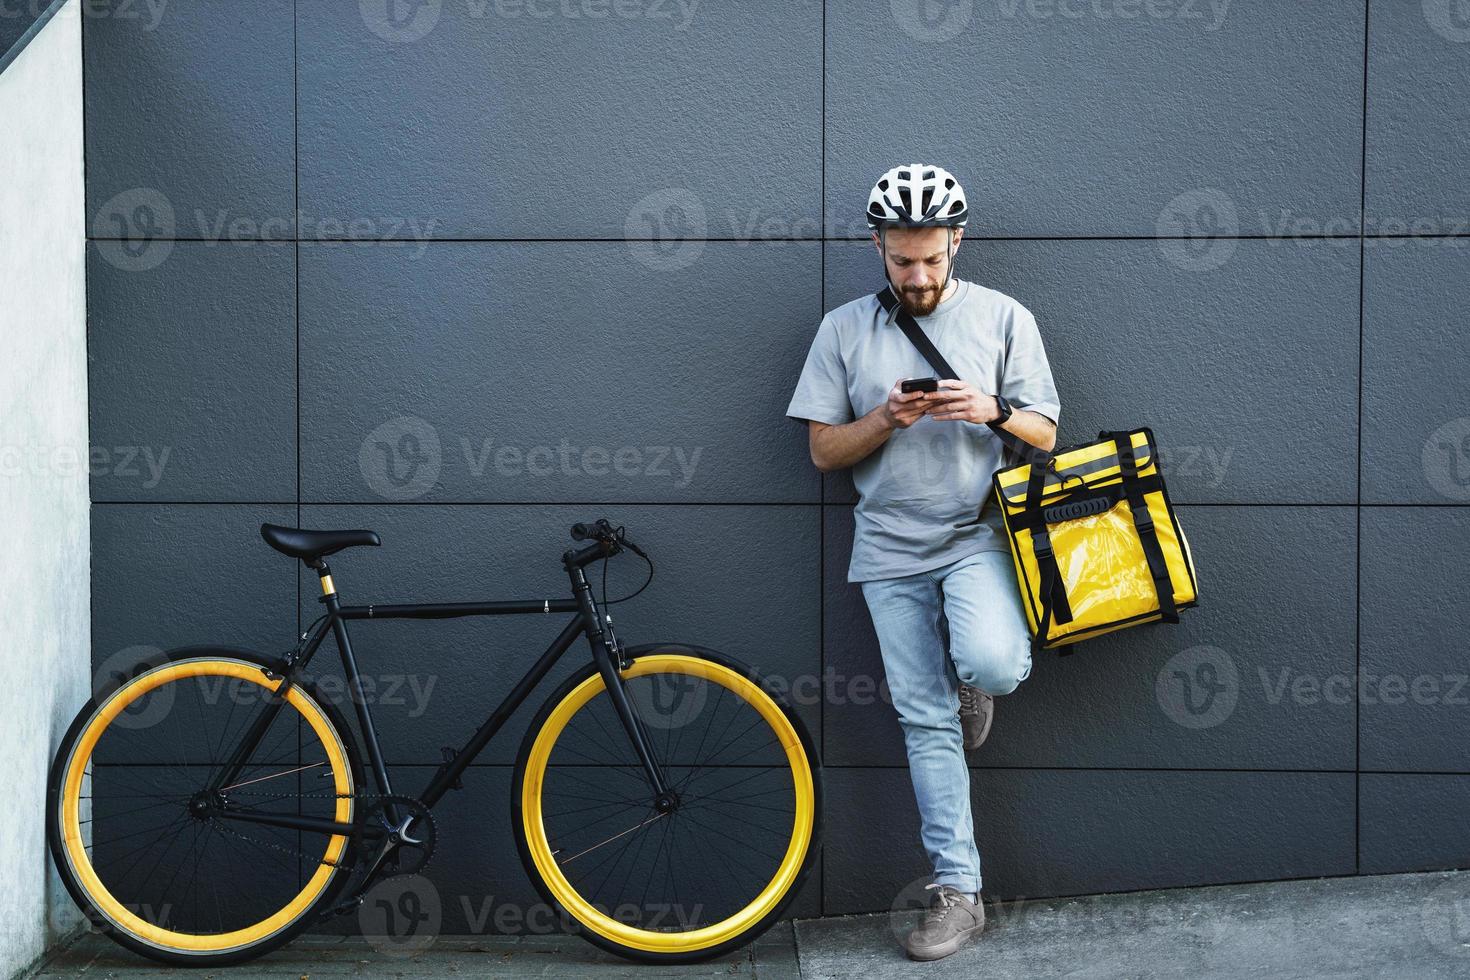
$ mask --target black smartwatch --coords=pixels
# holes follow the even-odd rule
[[[1004,396],[997,393],[993,396],[996,400],[998,408],[1001,414],[997,419],[993,420],[992,424],[1000,425],[1006,422],[1013,414],[1013,409],[1010,403]]]

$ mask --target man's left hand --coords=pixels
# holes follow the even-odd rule
[[[994,396],[980,392],[967,382],[956,379],[944,379],[939,381],[939,390],[926,394],[924,398],[926,405],[925,413],[938,420],[961,420],[979,424],[985,424],[1000,417],[999,406]]]

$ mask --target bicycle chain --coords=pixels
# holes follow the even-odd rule
[[[230,792],[229,796],[259,797],[278,799],[290,798],[333,799],[349,799],[378,802],[391,800],[416,804],[421,810],[421,816],[429,825],[428,854],[424,860],[412,873],[421,873],[430,863],[437,832],[431,811],[417,800],[397,794],[376,794],[360,793],[356,794],[320,793],[284,793],[248,792]],[[225,834],[296,857],[318,860],[323,864],[352,871],[357,867],[357,861],[352,866],[318,859],[300,850],[293,850],[283,845],[261,840],[224,826],[222,822],[216,822],[216,829]],[[385,874],[385,878],[392,878],[394,874]]]

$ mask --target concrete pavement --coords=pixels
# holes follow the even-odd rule
[[[96,935],[87,935],[41,967],[40,977],[143,978],[165,973],[236,978],[369,976],[382,977],[749,977],[771,980],[846,978],[1051,977],[1206,978],[1457,978],[1470,977],[1470,872],[1437,872],[1178,889],[1049,900],[987,903],[987,929],[981,940],[947,960],[924,965],[905,960],[896,939],[917,918],[917,911],[796,921],[771,930],[752,948],[712,962],[685,967],[646,967],[610,956],[573,937],[441,937],[423,952],[387,954],[356,938],[304,936],[286,948],[243,967],[203,972],[156,968]]]

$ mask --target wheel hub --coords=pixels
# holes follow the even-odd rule
[[[196,820],[205,820],[211,817],[223,802],[223,798],[218,794],[202,789],[191,797],[187,807],[190,816]]]

